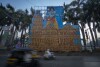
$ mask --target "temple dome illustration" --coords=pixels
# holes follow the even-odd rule
[[[68,51],[66,52],[71,51],[80,51],[81,49],[81,43],[80,38],[79,27],[78,25],[74,25],[68,24],[63,25],[63,20],[62,22],[63,17],[63,13],[64,11],[62,6],[47,6],[46,13],[43,19],[41,11],[37,10],[36,10],[34,15],[32,19],[32,24],[30,26],[30,35],[31,41],[30,48],[32,48],[38,51],[44,51],[48,49],[50,49],[52,51]]]

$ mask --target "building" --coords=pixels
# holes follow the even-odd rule
[[[50,49],[52,51],[67,51],[65,52],[74,51],[79,51],[81,50],[80,46],[81,48],[80,37],[79,30],[78,26],[73,25],[69,24],[64,25],[62,24],[63,25],[62,28],[59,28],[59,22],[60,21],[60,23],[62,23],[61,21],[63,20],[60,20],[59,19],[63,19],[58,16],[60,15],[56,16],[54,15],[53,10],[55,10],[56,15],[57,13],[56,8],[58,11],[59,5],[57,8],[57,6],[55,7],[47,7],[47,12],[46,14],[47,16],[43,19],[42,15],[39,10],[36,10],[35,15],[33,17],[33,21],[31,25],[32,25],[30,31],[31,29],[30,39],[31,37],[31,43],[30,48],[32,48],[38,51],[44,51],[48,49]],[[44,26],[43,24],[45,21],[45,20],[46,18],[46,23],[45,24]],[[51,10],[51,12],[49,11],[48,10]],[[62,8],[61,6],[60,8]],[[56,19],[58,18],[58,20]],[[59,12],[58,13],[59,15]]]

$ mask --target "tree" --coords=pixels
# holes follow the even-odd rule
[[[8,20],[8,18],[6,14],[7,10],[6,9],[2,4],[1,2],[0,7],[0,33],[1,31],[0,38],[0,45],[1,43],[3,32],[4,31],[3,28],[7,23],[8,22],[10,22],[6,20]]]
[[[20,17],[19,16],[20,24],[21,36],[21,38],[20,39],[22,44],[24,44],[25,39],[26,38],[22,36],[24,36],[24,31],[26,34],[26,31],[28,28],[31,22],[31,20],[32,16],[28,14],[28,10],[26,9],[25,11],[21,10],[18,10],[17,13],[19,13]]]
[[[9,4],[5,5],[7,6],[5,8],[1,3],[0,8],[0,28],[1,34],[0,39],[2,39],[1,36],[2,38],[2,34],[3,32],[2,27],[6,25],[9,26],[10,26],[10,31],[11,29],[10,33],[11,31],[11,36],[8,38],[10,38],[9,41],[10,39],[9,44],[11,47],[14,43],[14,39],[17,39],[15,37],[17,34],[16,33],[21,30],[22,31],[21,38],[22,39],[23,34],[24,36],[23,31],[27,32],[26,31],[26,30],[29,26],[31,22],[32,15],[30,15],[28,14],[28,10],[27,9],[24,11],[20,9],[20,10],[15,11],[14,7]],[[33,8],[31,10],[33,15],[34,11]]]
[[[85,20],[84,14],[82,8],[84,1],[85,0],[77,0],[73,1],[69,4],[64,6],[65,8],[65,15],[64,13],[65,19],[64,17],[65,21],[70,22],[75,25],[79,25],[83,36],[84,49],[86,50],[86,45],[85,34],[84,30],[85,26],[85,22],[84,18]]]
[[[84,45],[86,45],[85,42],[85,36],[84,31],[85,33],[84,28],[85,24],[89,24],[88,25],[90,32],[92,38],[90,39],[92,39],[94,50],[95,48],[98,44],[97,34],[96,29],[99,31],[100,31],[100,8],[99,10],[100,6],[100,0],[94,0],[96,1],[92,0],[74,0],[76,1],[72,1],[70,4],[66,5],[64,3],[65,7],[65,19],[64,17],[65,21],[67,18],[67,21],[70,21],[72,23],[77,24],[77,22],[79,22],[83,37]],[[93,24],[93,28],[92,30],[91,23]],[[86,48],[85,46],[84,48]]]
[[[87,0],[86,3],[85,3],[83,8],[86,14],[87,14],[87,19],[86,17],[88,25],[90,30],[93,41],[94,49],[96,45],[97,46],[98,45],[98,41],[97,36],[96,27],[99,28],[99,24],[100,20],[99,21],[100,17],[100,13],[99,15],[100,11],[100,8],[99,10],[100,6],[100,0],[94,0],[96,1],[92,0]],[[91,26],[91,22],[93,25],[93,30],[92,32]],[[95,25],[98,24],[97,26]],[[94,32],[94,36],[93,34]]]

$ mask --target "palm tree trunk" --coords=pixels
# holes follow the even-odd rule
[[[92,30],[89,22],[88,24],[89,28],[92,39],[93,43],[93,47],[95,50],[95,41]]]
[[[15,29],[12,37],[12,45],[15,46],[14,41],[15,34],[17,31],[16,27]]]
[[[98,42],[97,35],[95,24],[95,22],[93,22],[93,29],[96,41],[96,46],[98,46]]]
[[[21,39],[21,46],[22,44],[21,48],[23,45],[23,30],[24,32],[23,28],[21,33],[21,37],[20,41]]]
[[[0,44],[1,44],[2,38],[3,30],[1,28],[0,40]]]
[[[14,46],[12,45],[13,39],[14,34],[13,36],[14,30],[14,24],[13,27],[11,29],[11,36],[8,48]]]
[[[84,27],[83,23],[79,23],[81,24],[81,30],[83,38],[84,48],[84,50],[87,50],[86,46],[86,42],[85,37]]]
[[[27,32],[26,31],[26,27],[25,30],[25,35]]]
[[[83,38],[84,48],[84,50],[87,50],[86,46],[86,42],[85,37],[84,28],[82,26],[81,30]]]

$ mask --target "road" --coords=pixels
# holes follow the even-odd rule
[[[41,67],[100,67],[100,57],[98,56],[91,56],[93,57],[87,56],[57,56],[56,60],[52,60],[48,61],[47,60],[43,60],[39,61],[41,62]]]
[[[0,67],[5,67],[7,58],[8,57],[4,55],[0,55]]]
[[[100,56],[56,56],[56,59],[54,60],[48,60],[40,59],[40,61],[41,67],[100,67]],[[4,55],[0,55],[0,67],[5,67],[6,63],[7,55],[6,54]]]

